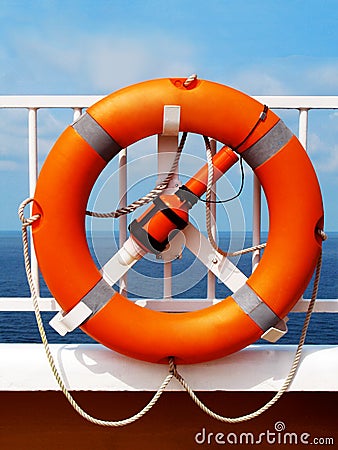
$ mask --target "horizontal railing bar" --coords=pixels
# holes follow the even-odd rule
[[[32,301],[30,297],[4,297],[0,299],[0,312],[21,312],[32,311],[34,310]],[[40,298],[38,302],[40,311],[46,312],[51,311],[59,311],[60,307],[54,298]]]
[[[9,95],[5,96],[0,96],[0,108],[85,108],[90,106],[105,96],[93,95],[38,95],[34,96],[28,95],[24,96]],[[338,96],[252,96],[257,100],[268,105],[270,108],[283,109],[338,109]]]
[[[168,300],[147,299],[143,300],[137,300],[138,304],[153,310],[171,312],[193,311],[207,307],[222,300],[213,301],[206,299],[182,299]],[[0,312],[16,312],[33,311],[33,306],[30,297],[18,297],[14,298],[10,297],[2,297],[0,300]],[[338,299],[318,299],[315,304],[314,312],[321,313],[338,313]],[[59,306],[54,298],[39,298],[39,304],[40,310],[46,312],[59,311],[60,307]],[[292,311],[293,312],[307,312],[310,299],[304,299],[299,301]]]
[[[323,313],[323,312],[330,313],[337,313],[338,311],[338,299],[317,299],[315,304],[314,311],[314,312]],[[304,299],[300,301],[299,301],[292,310],[291,312],[306,312],[308,309],[310,301],[310,299]]]
[[[270,108],[283,109],[338,109],[338,96],[254,96],[254,98],[262,103],[267,104]]]
[[[29,96],[0,96],[0,108],[37,108],[35,109],[44,108],[86,108],[103,98],[105,96],[89,95],[82,96],[72,95],[57,95],[43,96],[41,95],[33,96],[27,95]]]

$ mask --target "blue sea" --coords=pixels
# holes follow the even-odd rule
[[[0,232],[0,297],[30,297],[29,290],[25,274],[22,251],[21,232],[9,231],[11,232]],[[177,300],[184,298],[202,298],[206,297],[207,284],[205,270],[202,265],[188,250],[184,250],[181,259],[175,260],[172,265],[173,295]],[[129,298],[161,298],[162,292],[163,262],[150,255],[138,262],[129,273],[128,278]],[[33,312],[0,312],[0,342],[40,342]],[[329,239],[323,243],[323,261],[318,298],[325,299],[331,299],[338,298],[338,232],[328,233]],[[308,344],[338,344],[338,314],[318,313],[312,316],[306,342]],[[90,250],[99,265],[103,265],[116,250],[118,238],[116,234],[99,234],[94,238],[88,239]],[[94,341],[80,330],[75,331],[65,337],[61,337],[50,328],[48,322],[55,313],[42,313],[46,328],[48,338],[51,343],[69,343],[73,342],[90,343]],[[305,315],[305,313],[291,313],[288,321],[289,332],[278,342],[282,344],[294,344],[298,342]],[[248,277],[250,273],[251,254],[240,257],[235,263]],[[222,283],[216,282],[216,298],[225,298],[230,292]],[[225,249],[229,248],[230,233],[220,233],[220,246]],[[41,297],[47,297],[52,296],[41,277]],[[251,246],[250,234],[238,237],[238,245],[245,240],[244,245]],[[311,298],[312,282],[305,291],[304,298]],[[237,243],[232,236],[231,249],[235,249]],[[263,241],[266,236],[262,235]]]

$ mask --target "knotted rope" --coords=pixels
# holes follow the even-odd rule
[[[239,417],[224,417],[212,411],[199,399],[182,376],[178,371],[173,357],[169,357],[169,373],[165,378],[155,394],[149,402],[141,411],[126,419],[115,421],[102,420],[91,416],[80,407],[68,390],[63,381],[52,354],[50,348],[45,331],[39,307],[37,290],[34,283],[31,271],[27,228],[41,218],[38,213],[28,218],[24,217],[24,208],[35,200],[28,197],[20,206],[18,212],[22,225],[22,236],[25,267],[36,319],[39,331],[47,359],[57,383],[70,404],[78,414],[88,421],[94,424],[107,427],[121,427],[132,423],[144,416],[156,403],[174,376],[177,379],[197,405],[208,415],[221,422],[234,423],[247,421],[259,416],[271,407],[280,398],[290,385],[298,369],[307,331],[317,296],[322,260],[321,252],[318,260],[312,294],[299,342],[290,371],[282,386],[272,399],[256,411]],[[125,207],[108,213],[98,213],[87,211],[87,214],[96,217],[117,217],[132,212],[139,207],[150,202],[166,189],[176,169],[186,138],[187,133],[183,133],[173,164],[166,178],[145,196]],[[232,253],[227,253],[219,249],[211,233],[210,200],[213,177],[213,166],[210,146],[206,145],[208,166],[207,205],[207,227],[209,239],[216,250],[224,256],[234,256],[263,248],[267,244],[262,244]],[[183,84],[186,88],[198,77],[194,74],[186,79]],[[317,230],[324,241],[327,237],[323,230]],[[261,115],[260,120],[264,120],[265,116]],[[262,114],[266,114],[265,108]]]
[[[115,421],[101,420],[90,415],[81,408],[70,393],[64,383],[57,367],[48,342],[39,308],[37,291],[32,276],[29,255],[28,237],[27,228],[40,219],[40,215],[36,214],[28,218],[24,216],[24,207],[34,200],[31,197],[20,204],[18,213],[22,224],[22,235],[24,254],[25,267],[33,304],[36,320],[46,356],[56,381],[65,396],[70,404],[78,414],[88,421],[94,424],[106,427],[121,427],[132,423],[144,416],[157,402],[174,376],[188,393],[194,402],[208,415],[219,421],[229,423],[237,423],[247,421],[257,417],[269,409],[287,390],[295,376],[300,362],[302,351],[311,317],[317,296],[322,262],[322,254],[320,253],[317,264],[312,294],[299,342],[290,371],[282,386],[272,399],[256,411],[239,417],[225,417],[214,412],[203,403],[196,395],[189,385],[178,371],[173,357],[169,357],[169,373],[165,378],[157,391],[149,402],[141,411],[130,417],[122,420]],[[321,230],[320,234],[322,239],[326,239],[325,233]]]

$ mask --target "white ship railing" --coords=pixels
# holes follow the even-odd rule
[[[223,381],[210,388],[209,383],[199,383],[204,377],[197,377],[195,385],[197,389],[274,390],[278,388],[283,377],[287,374],[286,370],[292,358],[293,346],[266,345],[257,350],[252,346],[242,352],[242,356],[231,356],[225,364],[233,364],[231,374],[242,374],[235,376],[222,374]],[[18,108],[27,110],[28,123],[29,189],[27,196],[34,196],[38,173],[38,110],[53,108],[72,109],[74,121],[80,116],[83,110],[102,98],[101,96],[56,96],[0,96],[0,109]],[[70,382],[69,386],[75,389],[88,389],[108,390],[112,389],[121,390],[129,389],[134,390],[136,384],[141,390],[156,389],[156,381],[162,377],[157,377],[155,382],[146,382],[147,375],[141,376],[142,383],[126,384],[120,381],[112,385],[109,377],[103,382],[95,380],[95,386],[91,386],[86,371],[86,364],[78,364],[80,355],[75,352],[82,352],[80,359],[85,355],[103,365],[103,372],[114,373],[117,365],[125,363],[125,357],[116,354],[114,361],[108,357],[100,346],[90,347],[83,345],[72,349],[54,344],[53,348],[58,359],[66,354],[73,354],[73,361],[69,366],[83,383],[78,384]],[[316,109],[327,110],[338,109],[338,96],[261,96],[255,98],[272,109],[293,110],[299,111],[298,126],[298,136],[303,146],[307,149],[308,127],[308,115],[310,110]],[[313,350],[313,346],[307,346],[308,360],[312,363],[304,368],[292,388],[297,390],[338,390],[337,383],[331,373],[329,381],[322,370],[315,379],[311,374],[314,368],[318,369],[327,358],[338,360],[338,349],[333,346],[316,346],[319,350]],[[209,305],[215,295],[215,277],[211,274],[208,278],[208,294],[206,299],[187,299],[176,302],[172,300],[149,300],[146,305],[151,308],[172,311],[178,309],[187,311]],[[47,365],[41,368],[42,372],[36,381],[30,381],[36,374],[30,374],[42,353],[42,349],[33,346],[30,350],[33,363],[24,377],[17,381],[8,381],[9,390],[32,389],[41,389],[41,380],[46,380],[46,389],[56,389],[53,379],[47,375]],[[260,244],[261,226],[261,186],[254,176],[253,197],[253,218],[252,245]],[[3,370],[7,371],[10,380],[14,372],[20,372],[20,368],[16,367],[18,355],[25,351],[21,346],[29,344],[0,344],[1,354],[5,356]],[[16,298],[2,297],[0,301],[0,311],[32,311],[32,305],[28,298]],[[314,311],[319,312],[338,313],[338,298],[332,299],[318,299]],[[127,192],[125,153],[119,159],[120,192]],[[40,298],[39,302],[42,311],[58,311],[59,307],[53,298]],[[249,376],[245,368],[249,359],[254,363],[257,380],[264,380],[256,383],[245,378]],[[36,257],[32,246],[31,261],[34,280],[38,287],[38,267]],[[301,299],[292,312],[303,312],[307,310],[309,299]],[[137,372],[149,370],[149,364],[129,361],[130,365],[137,364]],[[164,298],[170,298],[171,288],[168,281],[164,281]],[[126,237],[126,220],[120,220],[120,236]],[[206,364],[213,374],[219,369],[219,362]],[[257,266],[259,259],[259,251],[252,256],[252,267]],[[5,373],[0,389],[6,389],[6,377]],[[337,363],[331,365],[331,370],[338,371]],[[156,368],[154,372],[162,374],[164,368]],[[195,369],[191,368],[189,373],[195,376]],[[276,377],[273,383],[267,374],[271,373],[271,377]],[[270,360],[266,361],[266,355],[270,355]],[[96,352],[95,359],[93,355],[94,348]],[[281,354],[285,355],[280,359]]]

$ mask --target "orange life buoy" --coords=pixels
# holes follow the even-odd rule
[[[80,328],[105,346],[132,357],[152,362],[164,362],[171,356],[179,363],[194,363],[218,358],[236,351],[254,342],[268,329],[286,316],[301,296],[311,278],[321,247],[321,240],[316,230],[323,227],[323,211],[321,193],[313,167],[301,144],[274,112],[268,110],[258,127],[253,127],[262,111],[262,104],[237,90],[215,83],[197,79],[185,87],[183,78],[151,80],[128,87],[111,94],[88,109],[84,115],[64,131],[49,154],[40,173],[34,198],[34,214],[39,213],[42,217],[33,224],[33,236],[40,268],[50,290],[64,311],[69,311],[82,300],[92,305],[93,314]],[[164,105],[179,105],[181,109],[180,130],[209,136],[237,151],[252,168],[262,185],[267,199],[270,225],[267,245],[260,263],[245,285],[236,292],[219,303],[199,311],[173,314],[153,311],[140,307],[113,290],[103,279],[90,254],[85,235],[85,211],[91,189],[101,171],[120,150],[143,138],[162,133]]]

